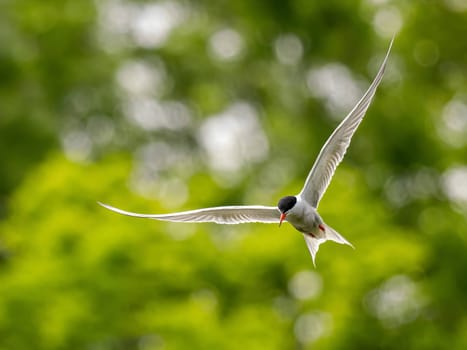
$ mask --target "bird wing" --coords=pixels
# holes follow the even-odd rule
[[[136,217],[146,218],[164,221],[179,222],[189,222],[193,223],[210,222],[221,224],[233,224],[259,222],[260,223],[279,223],[280,219],[280,213],[277,207],[259,206],[228,206],[208,208],[165,214],[144,214],[129,212],[98,202],[102,206],[120,214]]]
[[[375,94],[377,88],[382,79],[385,70],[386,64],[393,43],[394,37],[390,43],[388,50],[381,66],[374,80],[366,92],[360,100],[334,131],[322,148],[305,182],[304,186],[299,195],[316,209],[321,198],[328,186],[337,167],[342,160],[349,145],[353,135],[363,118]]]

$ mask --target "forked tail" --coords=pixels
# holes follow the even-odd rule
[[[307,246],[312,257],[313,263],[313,264],[316,268],[315,259],[316,255],[319,249],[319,245],[327,240],[323,238],[321,239],[312,237],[312,236],[305,234],[304,235],[304,236]]]
[[[337,243],[347,245],[355,249],[354,246],[341,235],[329,226],[324,223],[325,233],[325,238],[315,238],[310,235],[304,234],[305,241],[312,257],[313,263],[316,267],[315,261],[316,255],[319,249],[320,244],[321,244],[328,240],[331,240]]]
[[[325,224],[324,223],[326,239],[329,240],[331,240],[337,243],[341,244],[348,245],[354,249],[355,249],[354,246],[341,235],[339,233],[329,226]]]

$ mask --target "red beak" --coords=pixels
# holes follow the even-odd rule
[[[280,221],[279,226],[280,227],[283,221],[286,217],[286,214],[285,213],[281,213],[280,217]]]

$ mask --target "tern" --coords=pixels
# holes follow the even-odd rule
[[[394,38],[390,42],[386,55],[376,76],[366,92],[350,112],[342,121],[326,141],[306,179],[305,183],[299,194],[291,196],[286,196],[280,199],[276,207],[272,206],[253,205],[245,206],[225,206],[208,208],[164,214],[144,214],[125,211],[100,202],[97,202],[104,207],[117,213],[130,216],[164,221],[194,223],[211,222],[219,224],[260,223],[278,223],[280,228],[283,221],[287,221],[297,230],[303,234],[314,264],[320,244],[328,240],[353,247],[354,246],[335,230],[325,223],[317,211],[319,202],[328,186],[337,167],[343,159],[352,137],[363,118],[375,94],[376,90],[382,79]]]

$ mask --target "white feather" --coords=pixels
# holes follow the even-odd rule
[[[308,175],[303,188],[299,195],[316,209],[320,200],[327,188],[337,167],[342,160],[351,141],[353,135],[363,118],[375,94],[377,88],[382,79],[394,38],[392,38],[390,45],[384,60],[374,80],[364,95],[351,111],[334,131],[322,148],[311,170]]]
[[[257,206],[230,206],[206,208],[195,210],[180,212],[165,214],[144,214],[131,212],[122,210],[103,203],[97,202],[102,206],[117,213],[129,216],[154,219],[163,221],[201,223],[202,222],[211,222],[221,224],[233,224],[259,222],[260,223],[279,223],[280,219],[280,213],[277,207]]]

